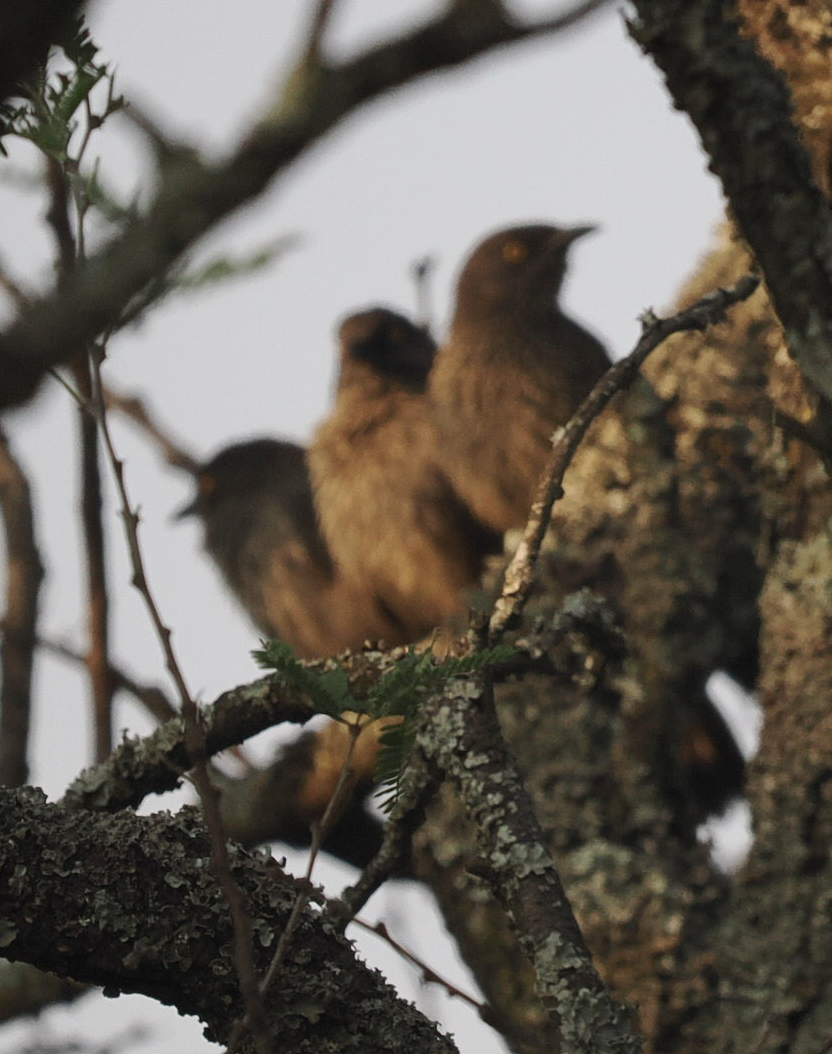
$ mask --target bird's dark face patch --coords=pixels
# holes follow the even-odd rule
[[[368,363],[380,374],[397,381],[410,388],[424,390],[437,347],[431,337],[404,317],[387,309],[377,308],[349,316],[341,325],[339,335],[343,363],[351,360]]]
[[[291,481],[306,473],[304,451],[292,443],[267,439],[247,441],[227,447],[202,467],[196,479],[197,493],[194,499],[174,515],[177,520],[192,515],[205,516],[220,505],[232,506],[249,495],[267,492],[270,488],[285,489],[292,487]]]

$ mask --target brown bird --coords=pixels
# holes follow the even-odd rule
[[[349,316],[339,328],[341,367],[333,413],[318,429],[309,448],[309,463],[321,529],[340,571],[359,589],[374,593],[413,641],[465,609],[461,591],[479,579],[484,554],[502,547],[499,537],[476,521],[455,493],[445,473],[433,415],[425,390],[436,347],[429,335],[395,312],[380,307]]]
[[[205,528],[204,546],[218,566],[226,582],[258,628],[268,636],[282,638],[302,658],[326,657],[349,648],[356,649],[367,639],[394,644],[405,641],[401,627],[384,613],[373,597],[351,587],[336,570],[317,525],[305,451],[293,443],[260,438],[225,447],[197,473],[199,488],[196,498],[178,513],[178,517],[197,515]]]
[[[571,243],[595,228],[585,226],[565,229],[539,224],[507,228],[488,237],[472,251],[458,279],[455,308],[447,344],[439,351],[431,376],[430,388],[443,445],[443,463],[457,492],[480,520],[498,531],[525,524],[550,447],[554,428],[565,423],[611,363],[606,351],[596,338],[562,313],[557,302]]]

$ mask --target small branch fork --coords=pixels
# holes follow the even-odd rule
[[[522,538],[505,574],[502,592],[495,604],[488,628],[488,644],[494,646],[506,630],[518,622],[532,587],[537,559],[550,521],[553,506],[563,495],[563,478],[580,444],[591,424],[617,392],[630,386],[648,355],[673,334],[686,331],[702,331],[722,320],[729,307],[748,298],[759,285],[759,277],[746,275],[730,289],[719,289],[707,295],[685,310],[667,319],[660,319],[648,311],[642,318],[643,333],[632,352],[625,358],[617,362],[604,374],[567,424],[553,435],[553,448],[540,482]]]

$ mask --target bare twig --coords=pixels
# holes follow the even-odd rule
[[[80,398],[77,413],[80,460],[81,516],[86,561],[88,642],[86,661],[91,690],[94,736],[94,760],[101,762],[112,750],[112,713],[113,687],[109,674],[109,606],[105,552],[105,539],[102,515],[102,494],[97,425],[87,410],[92,391],[86,355],[82,354],[74,359],[71,367],[76,391]],[[51,203],[46,217],[55,235],[61,281],[67,280],[77,265],[82,244],[83,213],[78,209],[75,233],[69,215],[70,189],[67,171],[55,157],[48,156],[45,162]],[[82,148],[87,146],[89,127]]]
[[[350,791],[354,782],[354,773],[352,764],[356,743],[362,727],[361,722],[348,723],[351,735],[350,741],[337,783],[321,820],[313,826],[313,840],[309,854],[305,876],[307,890],[299,895],[269,968],[261,984],[261,991],[264,995],[276,979],[284,960],[290,940],[297,927],[302,912],[310,898],[312,872],[323,843]]]
[[[553,441],[553,448],[540,482],[521,541],[506,571],[501,595],[495,603],[488,630],[489,643],[493,645],[520,617],[533,584],[535,568],[541,545],[549,524],[553,505],[563,494],[562,483],[565,473],[590,425],[618,392],[631,384],[648,355],[673,333],[694,330],[701,331],[721,320],[730,306],[749,297],[760,283],[756,276],[746,275],[731,289],[719,289],[707,295],[687,309],[663,321],[648,312],[642,320],[643,334],[630,355],[614,364],[599,381],[566,425],[557,432]]]
[[[167,667],[177,687],[185,726],[185,744],[193,766],[193,780],[199,796],[211,843],[211,866],[229,906],[234,936],[234,959],[241,993],[255,1044],[260,1054],[267,1054],[272,1049],[265,1011],[258,987],[252,949],[253,934],[250,916],[242,893],[233,876],[221,819],[218,790],[211,782],[208,771],[205,735],[199,710],[188,689],[171,642],[171,632],[162,619],[149,586],[138,536],[138,516],[131,504],[125,482],[123,464],[117,456],[109,429],[102,390],[99,358],[93,353],[90,358],[93,383],[92,404],[116,480],[133,570],[133,582],[143,598],[164,651]]]
[[[314,61],[320,58],[323,37],[338,0],[317,0],[308,35],[306,49],[306,61]]]
[[[196,476],[200,468],[200,462],[184,449],[166,433],[154,418],[141,397],[127,395],[117,392],[111,386],[103,385],[103,393],[107,409],[116,409],[137,424],[153,441],[159,448],[167,463]]]
[[[412,835],[422,822],[423,810],[435,792],[438,783],[429,774],[424,765],[412,760],[403,776],[401,789],[385,826],[383,843],[375,857],[363,871],[354,885],[343,890],[339,899],[329,902],[327,913],[344,929],[375,892],[400,866],[409,851]]]
[[[444,988],[449,995],[460,999],[475,1009],[484,1020],[489,1020],[489,1009],[486,1005],[460,989],[437,973],[421,959],[391,936],[384,922],[378,922],[373,926],[357,918],[353,918],[353,924],[381,938],[403,958],[417,968],[421,972],[423,983],[434,983]]]
[[[105,550],[105,535],[102,514],[103,495],[99,461],[99,445],[96,421],[86,412],[86,405],[82,404],[77,411],[81,460],[81,517],[86,558],[89,644],[86,659],[92,693],[94,723],[95,760],[101,762],[111,753],[113,738],[112,721],[113,685],[110,675],[109,616],[109,602]],[[92,393],[86,361],[82,359],[72,364],[75,384],[86,404]]]
[[[432,256],[426,256],[412,262],[411,271],[415,283],[416,301],[416,321],[426,332],[431,332],[433,325],[433,318],[431,288],[431,279],[436,262]]]
[[[0,433],[0,507],[5,533],[7,558],[6,611],[4,621],[11,632],[4,634],[0,649],[3,673],[0,694],[0,784],[13,787],[26,783],[28,776],[28,744],[30,721],[31,683],[39,591],[43,570],[35,538],[33,513],[27,479],[12,454],[5,436]]]

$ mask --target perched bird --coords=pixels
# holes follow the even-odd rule
[[[258,628],[267,635],[279,637],[291,645],[299,658],[325,657],[348,648],[359,648],[365,640],[383,640],[390,645],[405,642],[402,628],[383,611],[372,596],[354,588],[337,572],[317,525],[305,451],[293,443],[260,438],[226,447],[198,471],[199,490],[194,500],[177,514],[181,517],[195,515],[202,521],[205,532],[204,544],[228,584]]]
[[[309,449],[309,465],[321,530],[341,573],[359,589],[375,594],[386,611],[405,627],[409,639],[415,640],[464,610],[462,589],[478,581],[484,555],[501,547],[500,537],[477,522],[455,493],[442,467],[444,456],[425,389],[436,349],[431,337],[400,315],[384,308],[375,308],[347,317],[339,328],[340,372],[333,414],[318,428]]]
[[[507,228],[489,236],[474,249],[463,268],[457,284],[455,307],[447,344],[439,350],[429,383],[444,450],[443,464],[457,492],[479,520],[499,531],[525,524],[556,427],[565,423],[611,363],[603,346],[592,335],[561,312],[557,299],[566,269],[567,250],[576,239],[592,231],[592,227],[559,228],[540,224]]]

